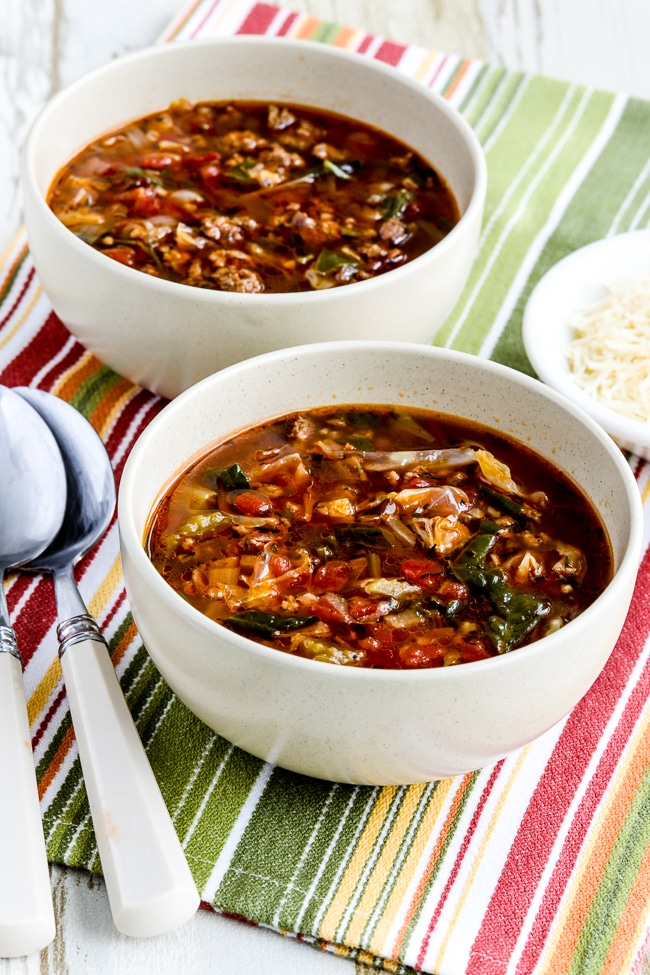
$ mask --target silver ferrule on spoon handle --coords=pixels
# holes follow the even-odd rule
[[[106,641],[93,617],[88,614],[81,614],[61,621],[57,627],[57,635],[59,642],[59,656],[61,657],[70,646],[89,640],[98,642],[107,646]]]
[[[15,657],[20,663],[22,668],[22,659],[17,644],[15,632],[11,625],[3,583],[3,579],[0,575],[0,653],[8,653]]]
[[[18,648],[14,630],[9,626],[0,625],[0,653],[8,653],[15,657],[22,664],[22,659]]]

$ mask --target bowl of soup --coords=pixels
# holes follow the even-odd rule
[[[22,179],[29,244],[38,275],[58,317],[87,348],[123,376],[169,398],[218,369],[245,358],[284,347],[329,340],[370,339],[429,343],[458,300],[474,259],[486,192],[486,164],[477,138],[460,113],[426,87],[369,58],[317,43],[253,36],[165,44],[114,60],[76,82],[50,100],[32,127],[23,152]]]
[[[642,518],[638,487],[621,451],[597,424],[536,379],[478,357],[410,343],[351,342],[312,344],[254,357],[205,379],[168,404],[140,437],[128,459],[120,485],[118,513],[125,581],[133,616],[145,645],[174,692],[210,727],[245,750],[288,769],[334,781],[380,784],[420,782],[466,772],[497,761],[550,729],[582,698],[605,665],[625,620],[640,557]]]

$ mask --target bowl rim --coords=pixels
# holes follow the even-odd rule
[[[441,95],[390,65],[363,54],[317,41],[259,35],[237,35],[230,37],[208,37],[152,45],[112,59],[79,77],[54,95],[39,112],[30,127],[21,152],[20,165],[22,186],[28,187],[41,216],[61,239],[81,257],[114,275],[117,281],[133,282],[140,280],[143,285],[164,294],[181,296],[184,289],[191,288],[192,299],[204,302],[224,301],[245,306],[266,299],[276,305],[301,303],[308,294],[311,301],[331,301],[343,290],[354,287],[356,293],[383,285],[387,276],[393,282],[397,273],[401,279],[417,272],[423,264],[435,259],[434,255],[444,254],[474,221],[481,218],[487,190],[487,163],[478,137],[466,118]],[[462,136],[473,166],[474,185],[467,207],[456,224],[442,240],[412,260],[384,274],[338,288],[292,293],[266,293],[262,295],[205,289],[148,275],[115,261],[106,266],[105,256],[79,239],[55,217],[46,202],[35,175],[35,163],[41,132],[51,113],[91,82],[111,76],[134,63],[180,56],[196,48],[209,48],[240,46],[244,48],[282,48],[295,51],[317,51],[319,56],[358,64],[428,101],[444,114]],[[57,171],[69,160],[65,159]],[[87,140],[99,137],[100,133]]]
[[[573,290],[594,282],[587,276],[591,263],[625,254],[638,244],[645,249],[650,259],[650,227],[608,236],[590,243],[568,254],[553,265],[542,277],[532,291],[524,309],[522,334],[525,350],[535,371],[544,382],[564,395],[594,419],[613,437],[627,445],[638,445],[650,449],[650,420],[646,422],[629,417],[610,408],[583,390],[573,379],[565,357],[565,349],[562,345],[563,337],[569,335],[569,315],[574,310],[564,292],[563,283],[571,276]]]
[[[434,346],[418,346],[402,342],[352,340],[339,342],[323,342],[272,351],[233,364],[199,381],[168,403],[139,436],[125,463],[118,494],[118,528],[121,541],[155,593],[189,624],[203,631],[209,636],[225,636],[228,642],[266,661],[273,661],[280,667],[304,669],[319,668],[321,674],[333,680],[378,680],[382,682],[421,681],[450,681],[465,673],[467,677],[500,667],[511,667],[545,653],[546,648],[564,639],[566,627],[512,652],[454,667],[383,670],[360,667],[335,667],[330,664],[284,653],[251,640],[216,623],[186,601],[159,574],[146,554],[143,539],[136,530],[131,498],[137,483],[137,468],[150,440],[163,428],[169,415],[184,410],[189,402],[222,377],[252,368],[262,361],[271,363],[287,356],[301,356],[332,352],[348,355],[351,350],[372,347],[387,354],[403,351],[478,365],[496,376],[515,378],[524,387],[562,407],[582,423],[608,452],[620,474],[628,503],[629,519],[628,540],[621,561],[608,585],[592,604],[568,624],[574,633],[587,626],[605,598],[617,600],[619,591],[626,586],[629,572],[636,574],[641,557],[644,519],[641,497],[635,478],[621,451],[600,425],[565,396],[536,379],[503,364],[468,353]],[[166,485],[161,485],[152,510],[164,491]]]

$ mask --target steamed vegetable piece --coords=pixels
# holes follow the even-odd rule
[[[384,668],[428,668],[474,661],[514,650],[566,624],[592,602],[611,578],[612,562],[608,541],[596,512],[562,473],[527,448],[480,427],[426,411],[402,412],[390,407],[349,407],[292,415],[241,433],[214,447],[176,482],[151,517],[147,543],[151,559],[168,582],[192,604],[222,625],[279,650],[338,665]]]
[[[55,179],[47,199],[56,216],[82,240],[116,261],[148,274],[204,288],[247,293],[321,290],[374,277],[411,260],[438,243],[460,219],[458,206],[446,182],[420,156],[391,136],[356,120],[303,107],[246,102],[193,104],[183,101],[106,135],[85,148]]]

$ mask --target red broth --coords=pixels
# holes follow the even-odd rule
[[[437,172],[407,146],[379,130],[346,117],[302,107],[245,102],[192,104],[184,100],[101,138],[85,148],[55,179],[47,199],[54,213],[76,235],[110,258],[154,276],[204,288],[247,293],[319,290],[365,280],[406,263],[438,243],[459,220],[459,208],[449,188]]]
[[[597,598],[612,577],[612,555],[603,525],[590,503],[564,474],[528,448],[477,425],[431,412],[370,406],[329,408],[284,417],[245,431],[213,447],[178,478],[152,514],[145,545],[155,567],[177,592],[217,623],[280,651],[335,664],[379,668],[430,668],[470,662],[512,651],[567,624]]]

